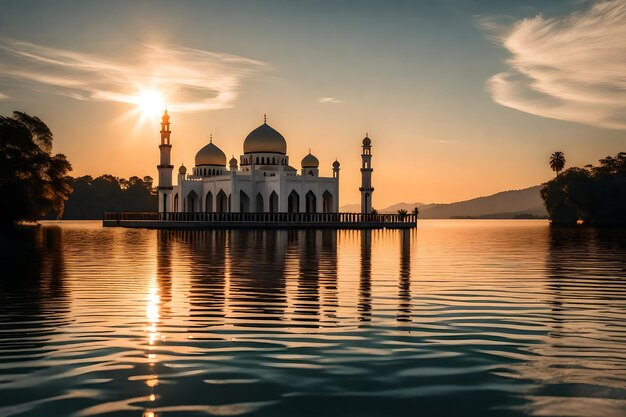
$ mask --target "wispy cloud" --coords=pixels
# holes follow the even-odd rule
[[[151,89],[158,90],[166,99],[170,108],[177,111],[188,112],[232,107],[240,91],[243,80],[271,67],[266,63],[234,55],[170,45],[139,45],[132,59],[114,58],[49,47],[0,37],[0,83],[19,81],[36,85],[41,90],[82,100],[109,101],[133,103],[141,90]]]
[[[9,98],[8,95],[1,93],[0,94],[0,100],[4,100]]]
[[[536,115],[614,129],[626,129],[626,1],[599,1],[583,11],[576,12],[566,17],[548,19],[542,16],[519,21],[512,25],[503,27],[488,19],[483,19],[481,23],[484,28],[491,31],[493,37],[513,55],[507,60],[510,70],[492,76],[487,82],[487,86],[494,100],[499,104]]]
[[[344,101],[334,97],[322,97],[317,100],[321,103],[329,103],[336,104],[341,103]]]

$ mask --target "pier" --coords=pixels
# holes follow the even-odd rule
[[[413,214],[372,214],[350,213],[219,213],[203,212],[199,213],[181,212],[160,213],[156,212],[108,212],[103,214],[103,227],[115,227],[161,229],[233,229],[238,228],[261,229],[286,229],[290,228],[301,229],[309,228],[322,229],[407,229],[416,227],[417,216]]]

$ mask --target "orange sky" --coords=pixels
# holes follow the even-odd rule
[[[0,18],[0,115],[19,110],[41,117],[55,133],[55,151],[66,153],[74,168],[74,175],[156,176],[159,136],[157,115],[143,121],[136,103],[144,90],[156,90],[170,106],[174,165],[192,165],[195,154],[213,133],[214,141],[228,156],[241,154],[244,137],[268,116],[268,123],[286,136],[291,165],[298,168],[309,147],[321,162],[321,175],[329,175],[335,157],[341,162],[340,205],[359,202],[360,141],[368,131],[373,142],[374,206],[380,208],[399,202],[450,202],[538,184],[552,177],[547,156],[557,150],[565,152],[568,165],[584,165],[625,149],[624,88],[616,74],[624,74],[625,37],[626,6],[602,2],[593,7],[575,1],[480,4],[442,1],[388,6],[376,3],[339,3],[323,6],[316,3],[275,1],[260,6],[257,2],[180,2],[175,8],[168,2],[150,1],[77,4],[61,0],[54,5],[29,1],[7,2]],[[37,31],[29,30],[28,22],[39,22]],[[578,43],[565,42],[574,35]],[[608,49],[594,47],[602,42]]]

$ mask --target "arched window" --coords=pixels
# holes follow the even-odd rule
[[[265,212],[264,211],[264,203],[262,194],[259,192],[256,197],[256,212],[261,213]]]
[[[250,200],[247,194],[242,190],[240,190],[240,208],[239,212],[244,213],[248,213],[250,210]]]
[[[211,191],[209,191],[206,196],[205,199],[205,212],[213,212],[213,196]]]
[[[174,195],[174,212],[178,212],[179,211],[179,207],[178,206],[179,202],[178,193]]]
[[[269,203],[269,212],[271,213],[275,213],[279,211],[279,201],[277,193],[274,191],[270,194]]]
[[[333,198],[332,194],[327,190],[323,193],[322,197],[323,199],[323,211],[324,213],[328,213],[333,212],[334,209]]]
[[[196,208],[197,204],[198,196],[196,192],[192,190],[188,195],[187,198],[187,212],[189,212],[193,213],[197,211]]]
[[[288,201],[288,212],[291,213],[298,213],[299,211],[299,197],[298,193],[294,190],[289,194]]]
[[[224,213],[227,212],[227,197],[223,190],[220,190],[217,195],[216,198],[216,212],[220,213]]]
[[[316,198],[315,194],[311,191],[308,191],[306,195],[306,213],[315,213],[316,211]]]

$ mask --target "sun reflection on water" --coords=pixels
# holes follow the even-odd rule
[[[154,370],[157,360],[157,354],[154,352],[155,344],[161,336],[158,327],[160,319],[160,305],[161,301],[157,284],[152,282],[148,292],[148,297],[146,309],[148,341],[148,350],[147,357],[149,366],[153,373],[145,380],[145,384],[150,388],[149,400],[153,403],[156,399],[156,395],[154,389],[158,384],[158,376]],[[155,417],[155,412],[147,410],[143,413],[143,417]]]

